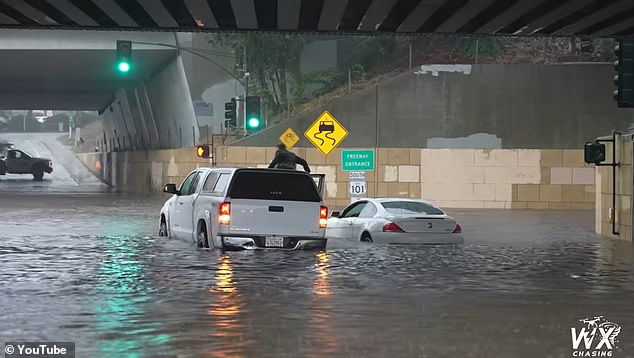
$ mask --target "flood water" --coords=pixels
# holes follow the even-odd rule
[[[78,357],[572,357],[571,327],[582,328],[584,324],[578,320],[601,315],[622,327],[613,357],[634,357],[634,285],[631,244],[605,240],[593,234],[593,212],[447,210],[461,223],[466,244],[458,246],[377,246],[329,242],[326,250],[301,252],[266,250],[227,253],[197,249],[193,243],[157,237],[157,214],[166,196],[146,198],[100,192],[79,194],[14,190],[19,182],[0,182],[0,337],[5,340],[75,341]]]

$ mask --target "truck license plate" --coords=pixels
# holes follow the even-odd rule
[[[265,247],[283,247],[284,245],[284,238],[282,237],[266,237],[265,240]]]

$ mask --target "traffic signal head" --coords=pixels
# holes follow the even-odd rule
[[[127,73],[131,70],[132,64],[131,58],[132,54],[132,46],[131,41],[125,40],[117,40],[116,61],[116,67],[118,72],[123,73]]]
[[[236,127],[237,125],[237,106],[236,99],[232,98],[230,101],[225,103],[225,114],[226,124]]]
[[[617,102],[617,107],[634,107],[634,39],[620,39],[615,47],[615,54],[617,59],[615,62],[615,69],[617,73],[614,77],[614,83],[617,88],[614,92],[614,98]]]
[[[263,124],[261,116],[261,104],[259,96],[246,96],[246,127],[247,131],[251,132],[255,132],[263,129]]]
[[[208,158],[211,156],[210,147],[209,145],[198,145],[196,149],[196,153],[197,157],[202,158]]]
[[[601,143],[594,141],[596,142],[589,142],[585,143],[584,148],[584,161],[589,164],[593,163],[594,164],[598,164],[606,160],[605,145]]]

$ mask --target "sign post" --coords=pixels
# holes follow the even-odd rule
[[[72,131],[75,126],[75,122],[73,118],[70,118],[68,123],[69,129],[69,139],[72,139]]]

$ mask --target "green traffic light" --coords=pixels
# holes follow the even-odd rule
[[[247,123],[249,128],[258,128],[260,124],[260,120],[257,118],[255,117],[251,117],[253,118],[249,118],[248,123]]]
[[[125,73],[129,72],[131,66],[130,65],[128,62],[119,62],[117,67],[119,71]]]

